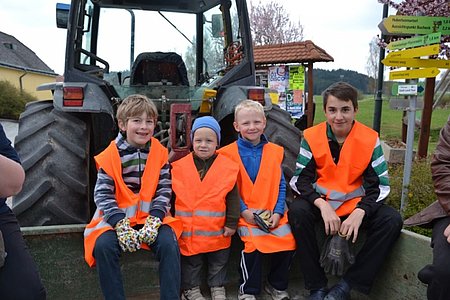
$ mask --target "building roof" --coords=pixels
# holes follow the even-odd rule
[[[31,50],[19,41],[13,36],[4,33],[0,31],[0,66],[16,69],[24,70],[33,72],[42,73],[50,75],[56,75],[56,73],[50,68]]]
[[[289,63],[322,62],[330,62],[334,61],[333,57],[331,56],[323,49],[314,44],[310,39],[305,41],[281,44],[264,45],[260,46],[254,46],[254,57],[255,65],[270,65],[283,63],[287,64]]]

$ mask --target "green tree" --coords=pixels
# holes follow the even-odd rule
[[[5,80],[0,81],[0,118],[9,119],[18,119],[20,115],[24,110],[26,103],[37,100],[37,98],[26,92],[21,91],[9,82]]]

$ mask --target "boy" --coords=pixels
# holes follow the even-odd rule
[[[297,169],[289,184],[299,195],[289,207],[289,221],[299,247],[297,251],[306,289],[311,291],[308,299],[317,300],[342,300],[349,299],[352,287],[368,295],[377,272],[401,232],[402,220],[399,213],[391,207],[383,204],[390,191],[387,169],[377,132],[356,121],[355,117],[358,107],[357,99],[358,93],[354,87],[344,82],[339,82],[327,88],[323,94],[323,105],[326,121],[305,130],[296,165]],[[356,257],[356,261],[344,275],[340,282],[327,291],[327,278],[319,260],[320,255],[315,233],[315,224],[320,221],[324,223],[326,236],[338,234],[355,243],[361,229],[366,229],[367,237],[361,250]]]
[[[159,262],[160,299],[179,299],[180,279],[180,260],[177,238],[181,232],[181,222],[168,215],[171,196],[171,180],[167,149],[152,137],[157,119],[157,110],[153,102],[143,95],[131,95],[124,99],[117,109],[117,118],[120,131],[114,141],[101,153],[95,157],[98,169],[98,174],[94,194],[94,198],[97,208],[92,220],[86,227],[84,234],[85,260],[91,267],[96,264],[102,291],[105,299],[125,299],[122,277],[119,262],[120,252],[133,252],[141,248],[150,249],[155,254]]]
[[[238,178],[238,185],[241,198],[241,216],[238,223],[238,233],[244,244],[240,262],[241,276],[238,299],[252,300],[261,292],[262,262],[263,254],[269,254],[271,261],[271,266],[264,289],[273,299],[290,299],[287,290],[289,277],[288,272],[293,254],[296,246],[285,212],[285,203],[286,185],[281,165],[283,158],[283,148],[268,141],[263,132],[266,125],[266,120],[263,106],[252,100],[244,100],[235,107],[234,129],[240,134],[237,141],[220,149],[218,153],[223,153],[240,164],[240,172]]]
[[[192,153],[173,163],[172,176],[173,182],[172,187],[176,197],[175,203],[176,217],[183,221],[183,232],[179,240],[181,254],[182,294],[182,300],[205,300],[200,290],[201,274],[204,258],[208,265],[207,275],[207,283],[210,288],[212,300],[226,300],[226,295],[224,286],[226,277],[226,267],[230,253],[231,237],[235,232],[239,215],[239,199],[236,182],[239,169],[239,165],[222,154],[217,154],[216,150],[220,142],[220,126],[213,117],[207,116],[195,119],[192,129],[193,153]]]

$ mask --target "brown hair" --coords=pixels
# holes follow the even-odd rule
[[[156,120],[158,116],[158,112],[156,107],[154,103],[150,99],[143,95],[137,94],[132,94],[134,95],[127,96],[120,104],[117,110],[116,117],[117,119],[122,121],[125,125],[128,118],[140,116],[141,114],[145,112],[149,118],[152,118]]]
[[[351,101],[355,110],[359,109],[358,108],[358,104],[357,100],[358,96],[358,92],[356,88],[355,88],[351,85],[345,82],[338,82],[331,85],[322,93],[323,99],[323,108],[325,111],[327,103],[327,102],[329,95],[331,95],[342,101]]]

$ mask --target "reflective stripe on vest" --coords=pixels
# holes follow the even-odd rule
[[[122,167],[119,153],[116,145],[114,141],[101,153],[95,157],[98,168],[102,168],[114,181],[115,187],[115,198],[119,208],[123,211],[130,220],[130,225],[144,224],[145,220],[149,213],[151,202],[159,181],[160,170],[168,162],[168,153],[166,148],[162,146],[158,140],[152,137],[150,150],[143,175],[141,189],[139,194],[134,194],[126,185],[122,176]],[[105,231],[114,229],[103,219],[103,212],[97,209],[91,221],[86,227],[84,233],[85,259],[89,266],[95,265],[95,260],[93,256],[93,252],[96,240]],[[167,224],[172,227],[177,237],[181,234],[182,227],[181,222],[170,216],[166,216],[163,221],[163,224]],[[148,248],[148,245],[142,245],[142,248]]]
[[[344,216],[350,214],[365,193],[363,185],[363,174],[370,162],[377,141],[378,135],[375,131],[356,121],[353,126],[344,143],[341,149],[338,164],[334,163],[329,147],[327,133],[327,123],[323,122],[304,131],[304,137],[309,145],[316,164],[317,180],[313,185],[317,193],[323,196],[336,211],[338,216]]]
[[[283,148],[270,142],[264,145],[262,152],[262,156],[260,166],[257,177],[253,184],[239,156],[237,141],[218,150],[221,154],[222,152],[240,164],[240,173],[238,177],[238,181],[239,191],[242,199],[250,211],[255,212],[259,212],[263,210],[269,210],[273,212],[277,202],[281,177],[281,166],[283,158]],[[247,223],[243,217],[239,218],[238,232],[245,245],[244,252],[248,253],[257,250],[263,253],[272,253],[282,251],[295,250],[296,246],[287,218],[287,212],[285,212],[279,223],[278,227],[270,230],[271,233],[267,234],[263,232],[255,225]]]
[[[229,247],[231,243],[231,238],[223,236],[226,217],[226,196],[234,187],[236,183],[239,166],[231,160],[222,154],[218,154],[202,181],[201,180],[194,162],[192,153],[171,164],[172,166],[172,187],[176,196],[175,205],[175,215],[183,222],[183,231],[179,243],[181,255],[189,256],[224,249]]]

